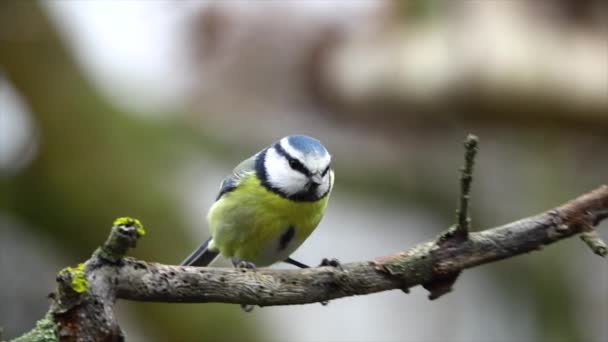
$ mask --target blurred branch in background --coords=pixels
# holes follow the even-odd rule
[[[358,125],[391,131],[412,130],[412,123],[463,120],[495,125],[516,124],[529,128],[545,125],[564,127],[581,126],[591,130],[608,126],[607,55],[605,36],[608,32],[608,5],[602,1],[585,1],[572,5],[570,1],[536,3],[527,1],[453,1],[415,0],[410,1],[378,1],[355,7],[326,6],[337,11],[331,16],[316,15],[313,10],[294,12],[291,5],[273,3],[257,6],[217,3],[204,9],[193,21],[193,58],[205,80],[199,83],[197,100],[206,108],[215,108],[218,113],[234,113],[246,109],[250,112],[279,113],[285,108],[322,108],[321,115]],[[291,39],[297,39],[300,44],[288,44]],[[267,18],[267,12],[281,14]],[[288,28],[283,27],[287,17],[290,24]]]

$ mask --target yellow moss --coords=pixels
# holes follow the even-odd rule
[[[82,293],[86,292],[89,284],[84,271],[84,263],[80,263],[77,267],[67,267],[62,270],[61,273],[68,272],[71,276],[71,286],[74,291],[78,293]]]
[[[140,220],[134,218],[128,217],[120,217],[115,220],[113,224],[115,226],[132,226],[136,228],[136,231],[139,236],[143,236],[147,233],[146,232],[143,225]]]

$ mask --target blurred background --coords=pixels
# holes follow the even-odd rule
[[[214,1],[8,1],[0,2],[0,308],[0,324],[7,339],[29,330],[48,308],[47,294],[54,289],[54,274],[62,267],[84,261],[106,237],[113,219],[126,214],[141,219],[149,232],[132,255],[151,261],[177,264],[208,236],[204,218],[222,179],[238,162],[285,135],[299,133],[312,135],[323,141],[333,155],[337,179],[326,217],[311,238],[295,254],[296,259],[313,264],[328,256],[347,262],[398,252],[435,236],[453,222],[465,134],[475,133],[482,139],[473,189],[473,225],[478,229],[498,225],[548,209],[608,181],[608,4],[600,0],[512,1]],[[333,301],[326,307],[319,305],[258,308],[248,315],[232,304],[159,304],[119,301],[117,310],[129,341],[249,340],[254,341],[607,341],[608,333],[608,275],[606,263],[574,238],[532,254],[466,271],[456,284],[454,292],[431,303],[422,287],[407,295],[399,291]]]

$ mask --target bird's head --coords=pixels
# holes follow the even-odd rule
[[[285,197],[295,200],[308,201],[315,201],[327,195],[331,189],[331,181],[332,173],[330,169],[331,156],[321,142],[316,139],[302,135],[294,135],[283,138],[269,147],[260,154],[257,169],[263,185]]]

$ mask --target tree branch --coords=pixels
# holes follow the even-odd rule
[[[408,251],[367,261],[342,264],[344,271],[331,267],[320,267],[301,270],[201,268],[163,265],[126,258],[120,266],[103,267],[104,276],[119,280],[115,289],[118,298],[143,301],[204,303],[209,302],[238,303],[266,306],[314,303],[348,296],[368,294],[387,290],[408,288],[433,281],[436,277],[491,262],[538,250],[545,246],[584,231],[587,224],[591,224],[598,215],[608,212],[608,186],[602,186],[594,191],[545,213],[477,233],[470,233],[466,242],[438,247],[434,241],[422,243]],[[437,253],[431,258],[431,252],[437,248]]]
[[[599,234],[594,230],[582,233],[580,237],[588,246],[594,253],[605,258],[608,253],[608,248],[605,242],[600,238]]]
[[[53,327],[60,340],[122,340],[122,333],[112,311],[116,298],[140,301],[197,303],[218,302],[265,306],[316,303],[349,296],[368,294],[395,289],[406,290],[417,285],[424,285],[431,293],[429,297],[433,299],[447,293],[462,270],[541,249],[545,246],[580,233],[585,233],[585,240],[597,254],[605,246],[593,229],[608,216],[608,186],[604,185],[567,203],[538,215],[479,232],[468,233],[466,238],[453,238],[453,234],[441,234],[437,239],[419,244],[408,251],[364,261],[343,264],[342,269],[328,266],[296,270],[260,269],[236,269],[163,265],[125,257],[126,253],[145,232],[139,220],[124,218],[116,220],[107,241],[80,267],[63,269],[57,277],[58,287],[52,297],[54,301],[45,322],[40,323],[35,329]],[[47,324],[49,319],[56,324]]]
[[[468,213],[471,186],[473,175],[473,170],[474,162],[477,151],[478,138],[474,135],[468,135],[468,136],[464,144],[465,150],[465,165],[461,170],[461,176],[460,180],[461,186],[460,204],[457,213],[457,217],[456,234],[459,234],[466,238],[467,235],[470,230],[471,220]]]

